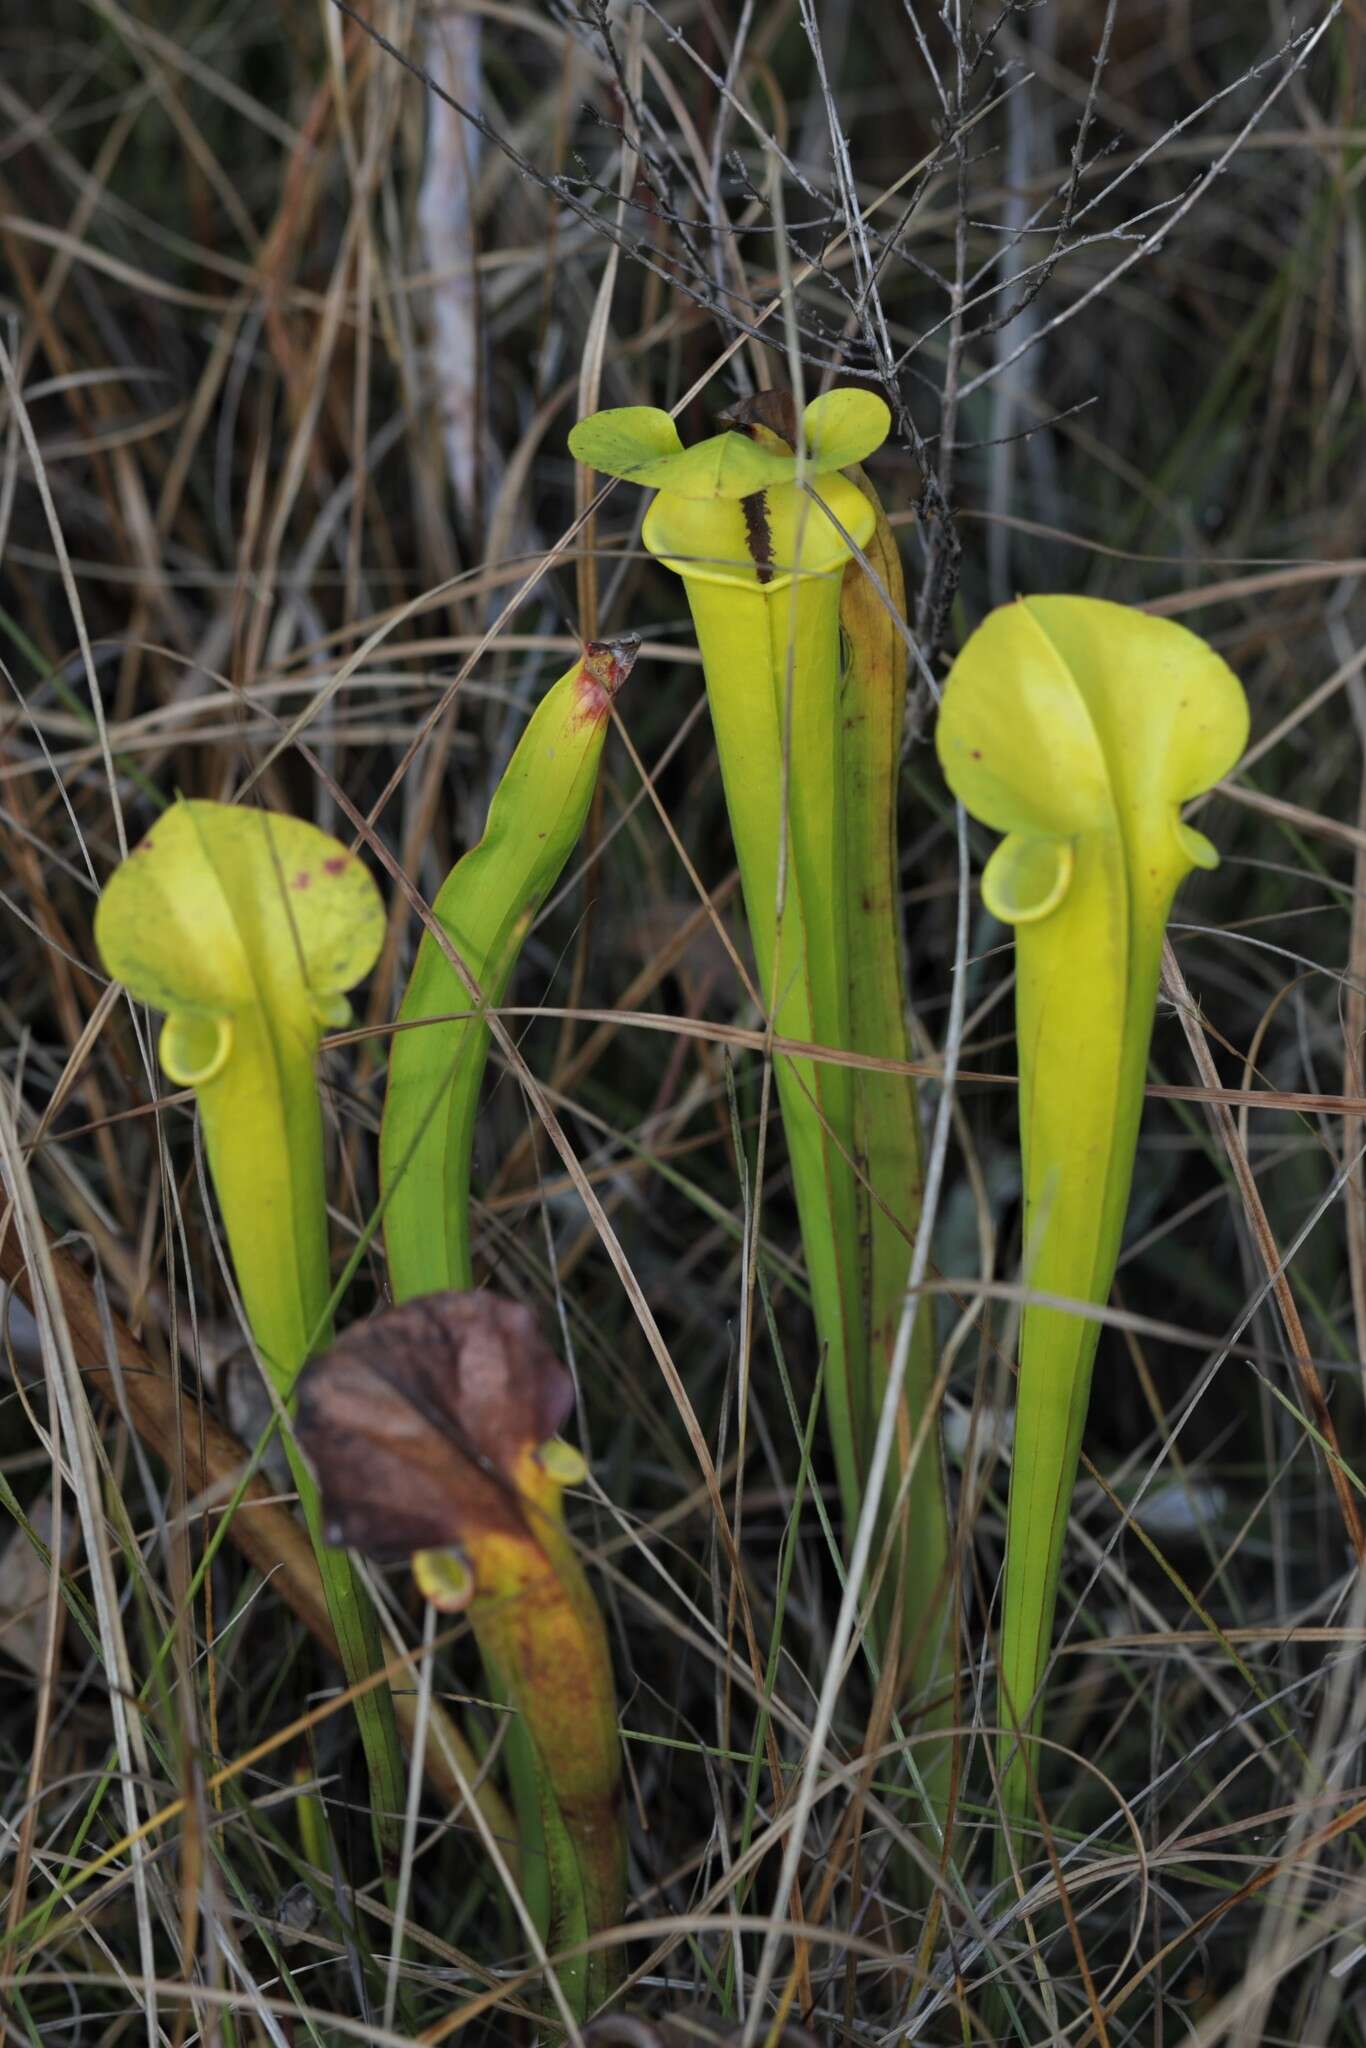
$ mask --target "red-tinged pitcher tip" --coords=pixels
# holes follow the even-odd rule
[[[609,639],[596,640],[585,644],[579,686],[582,712],[592,716],[606,716],[613,700],[632,670],[640,648],[640,635],[628,633]]]

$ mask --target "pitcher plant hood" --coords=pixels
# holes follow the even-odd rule
[[[268,1009],[276,1029],[315,1047],[324,1028],[342,1027],[350,1016],[344,994],[371,969],[383,941],[384,917],[381,897],[365,866],[337,841],[303,820],[244,806],[185,799],[170,808],[109,880],[95,915],[96,940],[106,966],[134,997],[166,1012],[160,1050],[166,1073],[181,1085],[199,1086],[212,1079],[232,1053],[234,1019],[253,1007]]]
[[[531,1459],[562,1428],[574,1405],[571,1377],[542,1337],[529,1309],[488,1292],[423,1295],[351,1329],[301,1375],[298,1418],[299,1435],[320,1479],[329,1540],[393,1562],[427,1550],[477,1547],[483,1535],[534,1537],[534,1520],[545,1486],[524,1487]]]
[[[737,500],[775,485],[794,482],[798,473],[798,454],[758,442],[745,432],[729,428],[685,449],[671,414],[651,406],[602,410],[577,423],[569,434],[569,449],[578,461],[605,474],[698,501]],[[811,401],[802,415],[803,475],[823,476],[861,462],[882,444],[890,428],[890,413],[884,401],[871,391],[852,387],[832,390]]]
[[[345,1025],[350,1014],[345,992],[371,968],[385,934],[382,898],[363,863],[339,842],[304,821],[255,808],[194,800],[174,804],[109,879],[96,912],[95,935],[105,965],[134,997],[166,1012],[158,1053],[169,1078],[196,1091],[209,1162],[249,1323],[267,1371],[285,1393],[312,1345],[326,1339],[325,1312],[330,1292],[321,1113],[314,1069],[323,1030]]]

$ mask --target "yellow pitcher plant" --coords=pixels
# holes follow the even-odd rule
[[[618,1924],[625,1905],[626,1857],[616,1705],[606,1630],[563,1520],[563,1490],[586,1476],[580,1454],[556,1435],[573,1409],[572,1381],[522,1305],[482,1290],[421,1296],[352,1328],[306,1371],[300,1385],[298,1435],[320,1478],[329,1538],[385,1560],[410,1561],[420,1591],[440,1612],[468,1612],[492,1684],[524,1731],[538,1763],[548,1940],[553,1950],[572,1949]],[[620,1949],[607,1945],[560,1965],[560,1985],[571,2011],[581,2020],[620,1980]]]
[[[892,604],[901,592],[899,563],[873,493],[849,471],[882,444],[891,422],[885,402],[865,389],[832,389],[783,422],[773,407],[750,408],[727,430],[685,449],[670,415],[648,407],[605,411],[576,424],[570,451],[588,467],[656,490],[642,526],[645,547],[683,579],[696,631],[763,1002],[776,1035],[838,1050],[904,1060],[906,1041],[895,863],[895,798],[904,684],[904,653],[881,597],[869,586],[859,555],[877,560]],[[876,1082],[847,1065],[781,1052],[773,1062],[825,1372],[827,1414],[847,1530],[856,1524],[919,1211],[921,1166],[913,1096],[903,1078]],[[910,1687],[923,1713],[948,1718],[946,1591],[948,1547],[937,1432],[931,1428],[910,1486],[907,1539],[894,1574],[903,1596],[901,1641],[914,1643]],[[903,1443],[920,1421],[933,1378],[930,1317],[917,1327]],[[930,1766],[942,1810],[945,1758]]]
[[[456,863],[435,898],[432,914],[483,998],[478,1005],[434,932],[424,931],[392,1040],[380,1143],[383,1225],[391,1286],[396,1301],[456,1300],[473,1285],[469,1166],[490,1038],[487,1009],[501,1001],[533,922],[581,835],[597,779],[613,704],[637,657],[637,635],[590,643],[538,703],[494,792],[482,836]],[[621,1913],[616,1891],[577,1850],[577,1808],[561,1812],[561,1795],[576,1797],[570,1775],[576,1744],[554,1725],[557,1711],[573,1722],[588,1663],[599,1675],[599,1740],[609,1742],[614,1724],[610,1670],[592,1592],[558,1518],[558,1493],[541,1501],[532,1549],[486,1553],[479,1578],[484,1594],[472,1610],[490,1687],[512,1707],[504,1754],[518,1820],[523,1895],[538,1932],[552,1941],[598,1933]],[[560,1590],[559,1622],[572,1623],[562,1659],[548,1666],[544,1683],[528,1695],[504,1640],[530,1613],[544,1637],[547,1563]],[[596,1994],[605,1964],[600,1957],[591,1970],[572,1973],[565,1989],[571,2000]],[[523,1463],[520,1485],[529,1498],[554,1478],[544,1462]],[[621,1817],[613,1814],[611,1841],[594,1853],[625,1864]],[[520,1608],[512,1584],[529,1556],[536,1581]],[[445,1598],[426,1554],[415,1569],[431,1598]],[[555,1361],[556,1386],[569,1382]]]
[[[973,816],[1005,835],[981,877],[984,903],[1016,933],[1016,1009],[1024,1202],[1024,1277],[1032,1294],[1103,1306],[1111,1288],[1130,1191],[1166,921],[1175,890],[1190,869],[1216,866],[1215,848],[1181,818],[1181,804],[1211,788],[1235,762],[1247,741],[1248,711],[1239,680],[1202,640],[1175,623],[1101,600],[1043,595],[995,610],[968,639],[945,685],[936,743],[947,783]],[[1001,1786],[1008,1829],[1016,1829],[1031,1809],[1028,1735],[1040,1729],[1040,1690],[1051,1636],[1065,1533],[1099,1333],[1094,1316],[1030,1299],[1022,1323],[1000,1651]],[[1009,1868],[1005,1833],[998,1868]]]
[[[96,911],[95,936],[105,966],[133,997],[166,1013],[159,1041],[159,1060],[170,1080],[195,1092],[204,1144],[245,1314],[264,1370],[285,1402],[310,1351],[329,1340],[331,1281],[325,1194],[323,1124],[314,1066],[323,1032],[350,1020],[345,992],[370,971],[385,933],[382,899],[364,864],[334,839],[302,820],[249,807],[195,800],[174,803],[109,878]],[[289,1432],[284,1439],[349,1681],[358,1683],[383,1662],[376,1618],[345,1557],[324,1545],[315,1484]],[[389,1692],[372,1686],[354,1701],[371,1777],[375,1826],[387,1863],[396,1855],[404,1803],[404,1779]]]
[[[538,703],[493,794],[483,836],[456,864],[435,898],[432,912],[489,1006],[501,1000],[531,925],[581,834],[598,776],[612,704],[635,664],[637,635],[591,643]],[[395,1299],[472,1285],[469,1208],[469,1175],[476,1114],[489,1044],[487,1017],[473,1012],[464,982],[431,930],[423,933],[391,1046],[380,1147],[387,1260]]]

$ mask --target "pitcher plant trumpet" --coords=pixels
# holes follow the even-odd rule
[[[481,840],[457,862],[434,900],[433,913],[488,1005],[500,1002],[531,925],[581,834],[595,787],[613,700],[631,672],[639,647],[638,636],[591,643],[537,705],[494,792]],[[398,1015],[399,1030],[392,1041],[380,1144],[385,1243],[394,1299],[473,1285],[470,1243],[469,1180],[476,1112],[489,1044],[487,1017],[473,1010],[464,982],[432,932],[425,931]]]
[[[323,1031],[350,1020],[345,992],[370,971],[385,932],[382,899],[365,866],[341,844],[305,821],[248,807],[194,800],[174,803],[108,880],[97,908],[94,937],[107,970],[133,997],[167,1013],[158,1044],[161,1065],[172,1081],[195,1092],[204,1144],[245,1315],[264,1370],[282,1401],[290,1401],[296,1376],[312,1349],[330,1339],[331,1278],[325,1194],[323,1124],[314,1067]],[[360,1682],[383,1662],[376,1618],[347,1561],[323,1544],[316,1488],[289,1431],[284,1439],[349,1681]],[[372,1687],[356,1697],[355,1708],[370,1771],[376,1829],[387,1861],[395,1849],[404,1805],[404,1779],[389,1691]]]
[[[1175,623],[1100,600],[1044,595],[990,613],[958,655],[943,693],[937,751],[948,785],[972,815],[1004,835],[981,877],[984,903],[1016,932],[1016,1006],[1024,1209],[1024,1277],[1032,1294],[1104,1306],[1115,1272],[1132,1177],[1166,921],[1176,887],[1190,870],[1218,864],[1213,845],[1181,819],[1181,804],[1211,788],[1241,755],[1249,728],[1246,701],[1236,676],[1202,640]],[[1054,1618],[1063,1546],[1099,1332],[1095,1318],[1031,1298],[1023,1313],[1000,1648],[1001,1795],[1006,1824],[997,1870],[1008,1871],[1010,1837],[1030,1810],[1028,1736],[1040,1729],[1040,1691]]]
[[[685,449],[669,415],[646,407],[606,411],[576,424],[569,448],[589,468],[657,489],[642,526],[645,548],[682,577],[698,640],[763,1003],[776,1036],[842,1050],[905,1058],[904,996],[893,854],[902,690],[901,649],[848,597],[870,547],[884,561],[895,604],[900,568],[872,494],[842,473],[881,445],[891,420],[883,400],[863,389],[835,389],[812,401],[799,419],[764,401],[739,410],[740,426]],[[783,1052],[773,1061],[825,1374],[828,1420],[847,1529],[857,1522],[888,1356],[899,1320],[919,1199],[920,1163],[913,1094],[894,1082],[892,1106],[850,1066]],[[912,1485],[911,1540],[905,1547],[903,1639],[918,1638],[914,1677],[921,1703],[942,1691],[943,1604],[948,1550],[937,1435],[932,1429]],[[923,1317],[911,1380],[912,1401],[929,1399],[931,1331]],[[850,661],[841,669],[841,627],[849,634]]]
[[[639,638],[630,634],[586,646],[580,659],[550,687],[532,715],[493,794],[482,838],[455,865],[435,898],[432,914],[481,995],[478,1005],[434,932],[425,931],[398,1015],[399,1029],[392,1042],[380,1142],[383,1223],[391,1287],[398,1303],[474,1286],[469,1179],[475,1127],[490,1040],[487,1009],[502,1000],[530,927],[582,833],[595,786],[613,704],[637,657]],[[553,1782],[529,1714],[515,1713],[509,1722],[504,1758],[517,1814],[524,1896],[539,1933],[550,1938],[574,1919],[568,1904],[574,1865],[566,1862]],[[475,1631],[489,1656],[489,1683],[500,1691],[503,1664],[488,1623]],[[593,1933],[602,1889],[581,1899],[576,1918]],[[577,1564],[565,1556],[562,1577],[592,1604]],[[553,1514],[540,1531],[549,1542],[556,1527]]]
[[[615,1926],[624,1910],[626,1869],[619,1742],[610,1656],[602,1618],[563,1520],[563,1491],[586,1476],[581,1455],[556,1435],[573,1409],[573,1384],[525,1307],[488,1292],[422,1296],[352,1328],[302,1375],[299,1400],[299,1437],[320,1478],[329,1538],[384,1560],[410,1561],[419,1590],[442,1612],[468,1612],[492,1684],[522,1729],[538,1761],[549,1939],[553,1949],[572,1948]],[[619,1949],[603,1946],[560,1965],[560,1987],[579,2020],[605,1997],[620,1978]]]
[[[862,466],[851,466],[850,478],[872,505],[876,524],[863,552],[874,576],[855,558],[846,563],[840,590],[840,731],[845,849],[842,927],[850,1050],[880,1060],[910,1061],[906,951],[900,906],[897,799],[905,719],[908,658],[904,577],[896,543],[876,489]],[[913,1076],[870,1066],[850,1070],[861,1260],[858,1283],[869,1352],[869,1389],[860,1426],[862,1457],[868,1453],[903,1312],[912,1246],[921,1215],[924,1171],[918,1092]],[[947,1723],[953,1715],[954,1651],[949,1530],[937,1430],[930,1431],[906,1495],[901,1571],[892,1575],[907,1597],[901,1640],[907,1645],[913,1695],[929,1703],[928,1718]],[[916,1312],[904,1387],[903,1454],[933,1396],[936,1348],[932,1310],[924,1304]],[[799,436],[792,395],[771,390],[736,404],[724,418],[768,447],[795,449]],[[922,1766],[941,1779],[948,1763],[922,1752]]]

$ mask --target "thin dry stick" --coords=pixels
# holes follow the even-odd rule
[[[1362,755],[1358,801],[1357,826],[1364,836],[1354,858],[1351,924],[1343,1003],[1343,1091],[1359,1095],[1363,1092],[1362,1048],[1366,1038],[1366,693],[1356,678],[1348,689]],[[1366,1182],[1359,1162],[1347,1184],[1344,1220],[1357,1349],[1366,1375]],[[1363,1146],[1363,1125],[1360,1117],[1346,1120],[1341,1135],[1343,1163]]]

